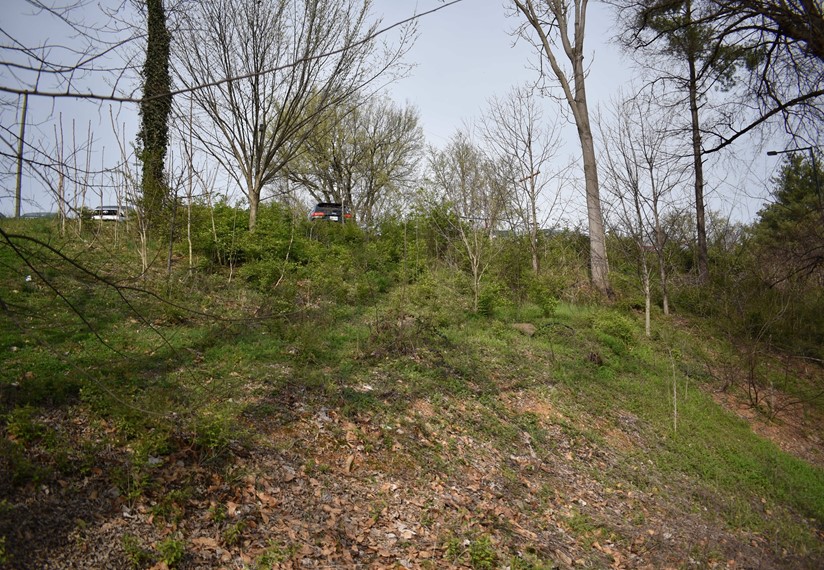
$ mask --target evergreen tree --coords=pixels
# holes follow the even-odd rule
[[[824,174],[819,166],[820,161],[813,160],[813,155],[806,157],[801,153],[787,155],[780,172],[772,181],[775,188],[773,194],[774,202],[764,207],[759,213],[759,219],[754,228],[754,233],[762,255],[762,267],[769,270],[769,281],[773,284],[793,278],[809,277],[820,280],[824,277],[824,210],[822,203],[821,184]]]

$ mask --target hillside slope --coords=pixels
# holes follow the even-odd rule
[[[528,303],[487,305],[483,315],[471,315],[469,292],[456,272],[434,270],[345,304],[321,287],[298,283],[291,312],[284,312],[268,293],[181,275],[173,302],[135,290],[62,283],[65,271],[49,274],[63,289],[63,299],[37,279],[5,283],[2,297],[9,305],[0,338],[4,359],[0,390],[4,417],[0,434],[0,566],[8,568],[474,568],[819,568],[824,566],[824,484],[821,401],[797,399],[801,384],[821,385],[821,367],[782,369],[767,397],[788,405],[754,406],[735,351],[703,324],[657,315],[652,339],[644,337],[640,315],[620,308],[559,303],[549,310]],[[93,322],[80,324],[65,302],[85,308]],[[770,374],[770,356],[762,354],[763,374]]]

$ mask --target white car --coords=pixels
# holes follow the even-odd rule
[[[116,221],[118,222],[125,221],[129,214],[129,210],[130,209],[118,206],[102,206],[94,209],[92,212],[91,220],[112,221]]]

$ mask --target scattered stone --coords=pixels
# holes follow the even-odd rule
[[[516,330],[527,336],[532,337],[537,331],[537,327],[530,323],[515,323],[510,326]]]

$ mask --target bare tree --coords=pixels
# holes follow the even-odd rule
[[[106,167],[94,172],[75,171],[72,153],[54,146],[62,144],[55,133],[57,118],[67,114],[73,119],[85,120],[84,114],[102,114],[99,107],[102,100],[133,97],[137,67],[133,58],[144,32],[134,26],[135,14],[131,0],[106,0],[93,4],[83,0],[63,0],[59,2],[26,0],[24,9],[4,19],[0,25],[0,130],[2,172],[22,172],[24,181],[31,181],[33,187],[46,191],[37,195],[20,195],[20,202],[32,203],[43,198],[52,198],[61,206],[60,191],[83,180],[96,184],[102,180]],[[28,102],[25,121],[20,120],[19,100]],[[22,168],[16,164],[23,147]],[[70,102],[71,109],[64,105],[64,101]],[[3,6],[15,11],[16,6]]]
[[[540,231],[548,215],[544,208],[551,210],[557,204],[558,193],[553,197],[546,196],[546,190],[550,183],[561,175],[551,167],[550,161],[556,156],[560,135],[557,119],[545,122],[543,113],[535,97],[535,90],[527,86],[520,86],[510,90],[506,97],[492,99],[483,122],[483,135],[486,143],[498,160],[509,165],[513,194],[508,205],[513,213],[516,225],[528,232],[533,272],[540,273],[539,237]]]
[[[603,155],[606,172],[606,188],[612,199],[615,226],[619,233],[630,236],[634,248],[642,287],[645,298],[646,332],[650,335],[651,284],[652,258],[657,261],[664,313],[669,314],[669,302],[666,251],[667,240],[662,220],[666,206],[672,203],[672,194],[687,178],[688,169],[677,139],[673,141],[666,127],[668,115],[655,107],[650,92],[643,92],[637,96],[614,101],[610,118],[599,120],[603,142]]]
[[[253,229],[263,189],[298,152],[304,139],[328,109],[346,100],[359,90],[382,78],[389,80],[389,72],[396,69],[412,38],[410,29],[393,48],[381,49],[374,37],[379,22],[369,22],[370,2],[351,0],[205,0],[187,13],[176,51],[178,81],[188,88],[195,107],[195,137],[202,146],[236,182],[249,201],[249,227]]]
[[[428,183],[431,191],[429,208],[440,206],[447,209],[448,215],[439,220],[442,225],[438,230],[445,236],[455,236],[459,242],[459,249],[465,256],[473,281],[473,310],[477,312],[482,280],[499,248],[493,236],[504,210],[508,183],[501,175],[503,171],[473,142],[467,132],[458,131],[443,150],[430,149]]]
[[[15,187],[14,216],[19,219],[21,213],[21,189],[23,169],[23,156],[25,144],[25,131],[27,120],[28,98],[28,94],[23,94],[22,101],[22,106],[20,122],[20,129],[18,138],[17,161],[17,171]]]
[[[514,0],[515,9],[527,20],[519,29],[520,36],[531,42],[549,65],[552,75],[561,88],[576,125],[582,152],[590,248],[590,267],[592,284],[605,296],[613,296],[610,284],[605,234],[601,204],[596,157],[587,101],[585,81],[584,50],[586,15],[588,0]],[[566,58],[568,65],[563,67],[559,54]]]
[[[419,116],[415,107],[400,108],[386,97],[374,96],[365,99],[357,98],[328,110],[306,135],[298,153],[284,168],[283,173],[288,180],[299,185],[318,201],[346,203],[361,223],[371,225],[381,210],[402,203],[402,193],[409,190],[417,178],[420,159],[423,148],[423,134],[419,124]]]

